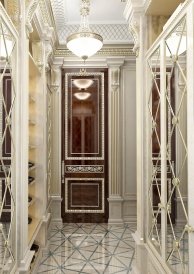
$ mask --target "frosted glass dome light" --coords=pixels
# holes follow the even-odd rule
[[[86,89],[90,87],[93,83],[93,80],[92,79],[88,79],[82,78],[84,79],[77,79],[73,80],[73,84],[79,89]]]
[[[79,100],[84,100],[88,99],[91,95],[91,93],[87,92],[77,92],[73,94],[75,95],[74,96]]]
[[[67,48],[71,51],[77,56],[80,57],[85,60],[89,57],[93,55],[98,51],[100,50],[103,45],[103,41],[102,37],[98,34],[91,32],[80,32],[70,35],[67,39]]]
[[[69,50],[77,56],[82,58],[84,60],[93,55],[102,48],[103,44],[103,39],[101,35],[91,31],[88,21],[88,17],[90,9],[90,0],[82,0],[80,12],[81,18],[80,26],[78,31],[68,36],[66,41],[66,45]]]

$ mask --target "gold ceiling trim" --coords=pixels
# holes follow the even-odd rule
[[[117,47],[113,48],[109,47],[103,48],[94,55],[96,56],[130,56],[135,56],[135,54],[133,50],[134,45],[130,44],[129,47]],[[67,49],[56,49],[54,53],[54,56],[57,57],[70,57],[75,56]]]

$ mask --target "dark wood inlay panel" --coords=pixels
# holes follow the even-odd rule
[[[95,207],[99,207],[99,184],[94,184],[92,185],[88,183],[81,184],[79,183],[73,183],[72,182],[70,191],[71,199],[71,207],[77,207],[82,208],[86,206]]]
[[[88,75],[79,75],[80,69],[67,68],[62,71],[62,159],[64,162],[64,184],[62,184],[62,217],[64,222],[85,222],[104,223],[108,221],[108,131],[108,68],[86,68]],[[85,100],[77,100],[74,94],[78,90],[72,82],[79,78],[88,78],[93,80],[93,84],[86,90],[92,94]]]

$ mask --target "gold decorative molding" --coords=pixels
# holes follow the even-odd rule
[[[135,56],[133,49],[134,48],[132,44],[128,45],[130,46],[123,47],[119,47],[111,48],[112,47],[103,48],[95,55],[97,56],[131,56]],[[59,49],[59,48],[55,50],[54,55],[56,57],[68,57],[75,56],[67,49]]]

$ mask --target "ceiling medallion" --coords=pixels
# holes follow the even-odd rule
[[[81,18],[80,26],[78,32],[74,33],[67,37],[66,44],[68,49],[77,56],[82,58],[84,60],[93,55],[102,48],[103,44],[103,40],[102,36],[96,33],[92,32],[89,26],[88,19],[88,17],[90,9],[90,0],[82,0],[80,12]]]

